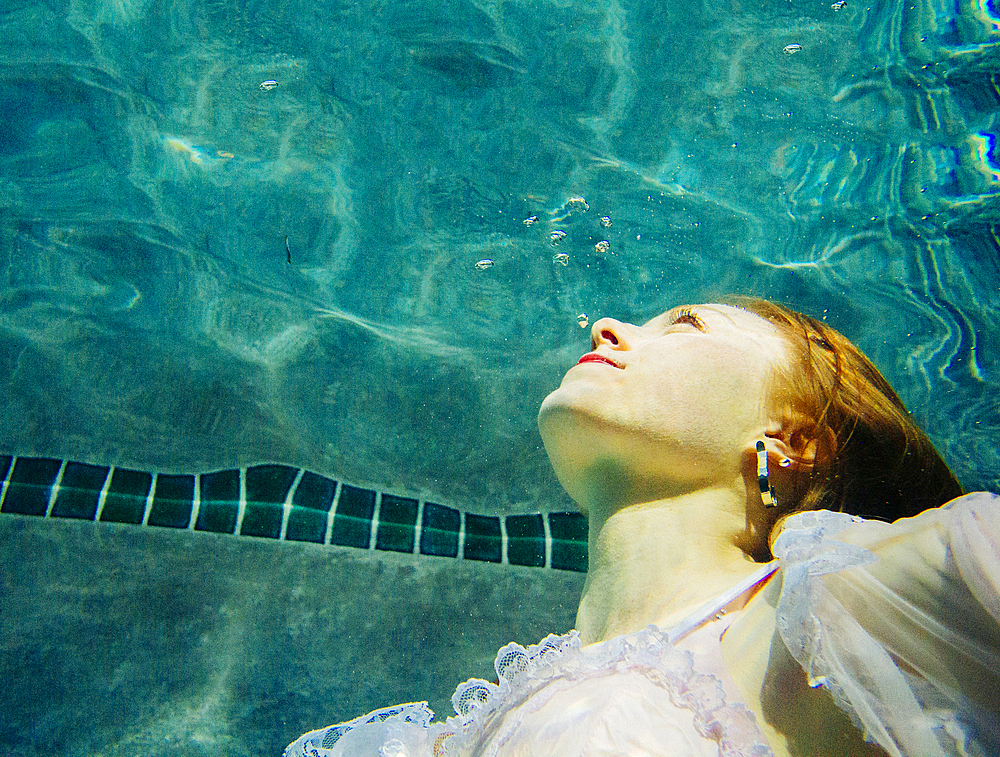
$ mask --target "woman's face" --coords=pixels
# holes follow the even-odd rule
[[[610,485],[619,487],[624,498],[666,496],[671,491],[709,483],[713,478],[739,476],[745,451],[774,426],[770,411],[775,369],[790,364],[789,345],[774,325],[753,313],[726,304],[677,307],[639,327],[607,318],[597,321],[592,328],[592,349],[564,377],[560,386],[544,400],[539,415],[539,428],[557,475],[571,496],[583,507]]]

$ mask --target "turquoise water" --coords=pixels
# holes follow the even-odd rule
[[[604,315],[642,321],[673,305],[744,293],[778,299],[833,323],[872,356],[970,489],[1000,487],[1000,328],[1000,8],[994,2],[782,0],[766,4],[691,0],[310,2],[278,0],[7,0],[0,16],[0,455],[43,456],[169,472],[206,472],[270,461],[487,515],[571,509],[549,469],[534,422],[539,403],[588,345],[587,324]],[[283,744],[280,724],[253,743]],[[370,686],[364,702],[394,700]],[[489,664],[499,638],[477,651]],[[240,750],[224,739],[205,752]]]
[[[362,3],[15,0],[0,13],[0,74],[5,116],[0,142],[0,377],[0,446],[3,450],[165,470],[210,470],[271,460],[375,485],[414,490],[487,512],[565,509],[533,426],[537,405],[588,342],[577,316],[644,319],[671,305],[733,293],[771,296],[827,318],[870,352],[970,486],[995,488],[1000,470],[996,382],[998,269],[997,48],[1000,13],[991,2],[787,2],[758,6],[736,2],[420,2]]]

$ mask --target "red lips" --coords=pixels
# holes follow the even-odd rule
[[[577,365],[587,362],[595,362],[604,363],[619,369],[624,369],[624,367],[610,359],[596,353],[592,352],[584,355],[578,361]]]

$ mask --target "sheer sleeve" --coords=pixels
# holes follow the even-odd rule
[[[348,722],[320,729],[306,733],[286,748],[283,757],[351,757],[355,755],[364,755],[372,757],[406,757],[426,753],[429,741],[433,739],[430,727],[433,714],[425,701],[382,708]]]
[[[806,673],[810,686],[826,688],[868,739],[881,745],[889,754],[926,756],[1000,754],[1000,599],[997,592],[1000,579],[1000,499],[984,493],[963,496],[947,505],[889,525],[829,512],[804,513],[791,518],[773,548],[783,565],[783,581],[775,621],[784,645]]]

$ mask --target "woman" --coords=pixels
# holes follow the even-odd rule
[[[739,306],[716,305],[676,308],[640,327],[604,318],[593,325],[591,348],[542,404],[538,425],[558,478],[589,519],[589,569],[574,632],[527,648],[508,644],[497,657],[498,685],[472,679],[454,694],[457,716],[435,725],[424,703],[388,708],[343,725],[307,734],[289,748],[288,755],[673,755],[995,755],[1000,753],[1000,522],[992,495],[970,495],[939,507],[962,493],[959,484],[878,371],[846,338],[819,322],[771,303],[752,301]]]

